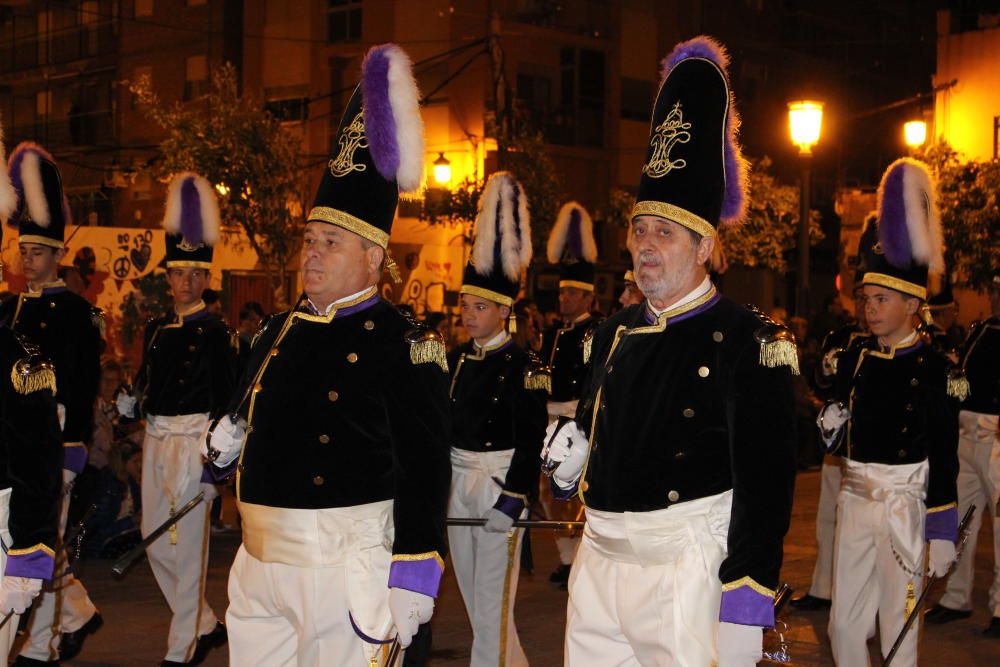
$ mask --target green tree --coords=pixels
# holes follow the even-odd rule
[[[962,161],[961,156],[944,141],[925,148],[916,156],[929,164],[936,177],[938,186],[938,203],[942,224],[945,247],[945,263],[949,273],[957,275],[956,284],[980,291],[988,289],[994,275],[1000,272],[1000,160],[980,161]]]
[[[284,279],[285,268],[299,249],[301,233],[298,224],[307,196],[308,181],[297,163],[301,143],[253,98],[239,93],[237,69],[227,63],[212,71],[211,91],[194,103],[166,105],[159,99],[147,77],[128,84],[143,112],[166,132],[166,138],[159,144],[164,158],[158,167],[162,177],[188,170],[201,174],[218,188],[223,219],[241,227],[251,248],[256,252],[279,307],[289,302]]]
[[[770,171],[771,159],[766,156],[752,162],[749,178],[748,208],[745,220],[742,224],[722,226],[719,233],[728,264],[767,268],[779,273],[784,273],[788,270],[787,255],[796,247],[799,221],[799,188],[779,183]],[[819,222],[819,211],[810,210],[810,245],[816,245],[824,238]]]

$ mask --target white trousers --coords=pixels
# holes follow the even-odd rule
[[[205,578],[208,559],[209,509],[215,493],[213,485],[201,484],[202,464],[198,441],[208,421],[206,413],[168,417],[149,415],[143,450],[142,501],[141,532],[144,537],[168,520],[174,513],[204,489],[207,498],[146,549],[154,577],[172,612],[165,659],[183,663],[191,659],[199,636],[210,633],[218,622],[204,595]]]
[[[844,460],[844,479],[838,502],[832,605],[829,630],[834,661],[841,667],[861,667],[871,664],[866,641],[875,634],[877,616],[882,655],[888,654],[905,621],[909,584],[914,600],[919,597],[923,585],[925,506],[928,462],[896,466]],[[916,623],[909,631],[893,663],[894,667],[912,667],[916,665],[919,629]]]
[[[519,640],[514,621],[514,607],[520,564],[519,553],[523,529],[512,530],[508,534],[490,533],[479,527],[448,527],[452,565],[473,631],[470,667],[527,666],[528,662]],[[474,452],[453,448],[450,452],[453,472],[448,516],[483,518],[493,506],[502,489],[493,479],[505,480],[514,451]]]
[[[241,503],[245,538],[231,569],[228,589],[230,604],[226,616],[229,635],[230,666],[237,667],[296,667],[365,666],[384,659],[388,648],[361,640],[358,629],[376,641],[389,637],[393,626],[388,609],[388,575],[393,537],[392,500],[353,507],[318,510],[281,509]]]
[[[9,504],[12,490],[8,488],[0,491],[0,541],[2,541],[2,548],[0,548],[0,581],[6,572],[7,553],[12,544],[12,539],[9,529]],[[5,665],[15,639],[20,616],[15,613],[0,632],[0,657]]]
[[[841,482],[841,460],[837,457],[827,456],[821,468],[821,485],[816,517],[817,554],[809,594],[815,597],[830,600],[832,593],[832,583],[837,503]]]
[[[996,512],[997,504],[1000,499],[1000,439],[997,434],[998,422],[997,416],[962,410],[959,415],[960,435],[958,451],[960,467],[957,480],[959,517],[964,516],[970,504],[976,504],[976,509],[971,521],[969,537],[962,557],[957,563],[955,570],[948,579],[945,592],[939,604],[958,610],[971,610],[975,554],[981,520],[984,514],[992,524],[994,560],[993,579],[989,594],[989,609],[994,617],[1000,617],[1000,519]]]
[[[708,667],[716,662],[716,639],[722,591],[718,570],[725,555],[732,499],[732,491],[652,512],[634,513],[607,513],[588,509],[583,541],[570,577],[564,664],[568,667]]]
[[[53,661],[58,658],[58,645],[62,634],[79,630],[97,611],[82,583],[67,568],[67,552],[59,548],[56,554],[56,563],[51,587],[47,585],[35,601],[28,629],[28,636],[20,651],[20,655],[42,661]],[[63,484],[59,510],[58,529],[59,540],[57,544],[62,545],[61,536],[66,533],[71,488],[77,473],[62,469]]]

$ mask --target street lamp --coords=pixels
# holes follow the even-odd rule
[[[439,152],[439,157],[433,162],[433,169],[434,179],[437,184],[443,186],[448,184],[451,179],[451,162],[445,157],[443,152]]]
[[[809,100],[788,102],[790,135],[793,142],[799,147],[801,168],[800,193],[799,239],[798,243],[799,255],[795,311],[798,316],[809,319],[809,274],[810,270],[809,235],[812,148],[820,138],[822,123],[823,103]]]
[[[914,120],[904,123],[903,127],[905,144],[911,149],[916,149],[925,144],[927,133],[927,123],[922,120]]]

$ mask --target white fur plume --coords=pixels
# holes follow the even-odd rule
[[[508,172],[497,172],[490,177],[481,196],[475,230],[475,239],[472,254],[473,264],[480,275],[487,275],[494,270],[494,258],[499,215],[500,253],[504,276],[513,281],[519,280],[522,272],[531,261],[532,247],[529,210],[524,190],[518,181]],[[517,204],[516,216],[514,208],[515,199]]]
[[[550,263],[559,263],[566,252],[566,247],[569,240],[571,221],[575,210],[579,211],[580,254],[577,258],[571,249],[570,253],[576,259],[594,263],[597,259],[597,249],[594,237],[592,220],[585,208],[574,200],[563,205],[559,212],[555,223],[549,236],[547,246],[547,258]]]
[[[8,221],[15,211],[17,207],[17,194],[11,182],[7,167],[6,151],[3,142],[3,127],[0,123],[0,221],[4,222]]]
[[[201,227],[201,241],[210,247],[216,245],[220,237],[221,220],[216,192],[211,184],[203,177],[192,172],[183,172],[173,177],[168,188],[163,226],[169,234],[183,234],[186,238],[193,211],[185,210],[191,203],[183,200],[183,186],[188,180],[192,180],[197,193],[197,214]]]
[[[45,194],[41,171],[39,155],[31,149],[25,152],[21,165],[20,173],[26,207],[32,221],[40,227],[46,228],[50,225],[51,219],[49,207]]]
[[[904,172],[903,183],[903,195],[906,214],[906,225],[910,238],[913,258],[919,262],[928,266],[930,273],[939,273],[944,271],[943,249],[943,236],[940,218],[936,200],[936,185],[928,168],[918,161],[911,161]]]
[[[424,127],[419,107],[420,94],[413,73],[410,58],[401,48],[395,47],[385,51],[389,61],[388,79],[389,94],[395,126],[396,140],[399,153],[399,164],[396,174],[396,180],[401,192],[414,192],[420,187],[423,177],[425,160],[424,149]]]

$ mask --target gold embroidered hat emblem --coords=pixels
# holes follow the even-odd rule
[[[182,238],[182,240],[177,244],[177,248],[183,251],[188,252],[192,252],[196,251],[205,246],[204,242],[196,245],[189,242],[186,238]]]
[[[688,143],[691,138],[691,123],[683,121],[683,113],[680,101],[677,101],[661,124],[657,126],[650,140],[650,146],[654,149],[647,164],[643,167],[642,172],[653,178],[660,178],[675,169],[683,169],[686,165],[686,160],[680,158],[672,161],[670,153],[678,143]]]
[[[343,177],[354,171],[364,172],[367,167],[364,163],[354,163],[354,153],[360,148],[367,148],[368,145],[363,118],[363,108],[357,114],[349,125],[344,128],[338,140],[340,149],[336,157],[329,161],[329,167],[332,177]]]

